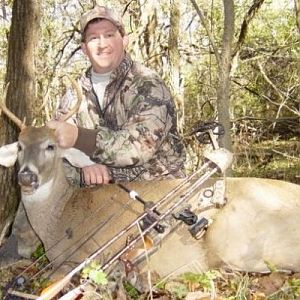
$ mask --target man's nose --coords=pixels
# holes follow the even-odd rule
[[[98,37],[97,40],[97,46],[102,48],[106,46],[107,45],[106,40],[104,37]]]

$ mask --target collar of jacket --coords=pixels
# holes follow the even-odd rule
[[[118,67],[111,74],[109,84],[110,85],[114,83],[115,86],[118,86],[118,83],[123,81],[124,78],[127,74],[133,63],[133,62],[129,54],[125,52],[124,58],[123,59]],[[90,66],[80,80],[82,87],[87,91],[91,91],[92,89],[91,75],[91,71],[92,67]]]

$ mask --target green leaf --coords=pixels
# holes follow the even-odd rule
[[[266,260],[264,260],[264,262],[270,271],[271,272],[273,273],[278,272],[278,268],[271,262]]]
[[[108,282],[107,275],[101,270],[91,270],[89,274],[89,278],[94,282],[99,285],[106,285]]]
[[[208,290],[211,286],[211,281],[217,278],[217,273],[213,270],[209,271],[205,272],[207,273],[201,273],[195,274],[197,273],[188,272],[182,275],[181,278],[185,283],[198,283],[205,288],[208,288]]]

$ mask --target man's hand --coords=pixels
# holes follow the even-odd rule
[[[111,178],[108,170],[106,166],[104,165],[99,164],[95,164],[90,166],[84,167],[82,169],[83,176],[85,183],[85,184],[89,185],[94,184],[108,184]]]
[[[77,139],[78,135],[78,128],[75,126],[63,121],[59,121],[53,120],[46,123],[46,125],[50,128],[55,129],[55,134],[57,138],[57,141],[60,147],[65,148],[69,148],[73,147]]]

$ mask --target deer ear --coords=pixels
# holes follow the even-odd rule
[[[75,148],[71,148],[67,149],[64,149],[62,152],[62,157],[69,161],[70,164],[76,167],[82,168],[88,166],[95,164],[96,163],[92,161],[89,156],[88,156],[83,152]]]
[[[1,148],[0,146],[0,165],[7,167],[10,167],[14,165],[17,159],[18,147],[18,142],[14,142],[14,143],[2,146]]]

